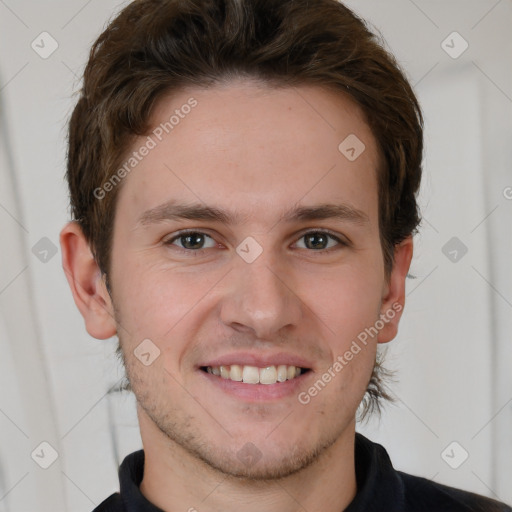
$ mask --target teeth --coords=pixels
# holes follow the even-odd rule
[[[239,365],[231,365],[231,367],[225,367],[227,368],[231,368],[228,370],[229,374],[228,378],[230,378],[230,380],[238,381],[242,381],[243,376],[242,371],[242,367]]]
[[[249,366],[244,366],[243,369],[243,382],[246,383],[256,384],[259,383],[260,376],[259,374],[259,370],[257,367]]]
[[[287,366],[285,365],[279,365],[277,368],[277,381],[282,382],[286,381],[287,379]]]
[[[299,367],[285,365],[271,366],[263,368],[247,365],[230,365],[232,366],[207,367],[207,372],[225,379],[242,382],[250,384],[274,384],[277,382],[283,382],[298,377],[301,373],[301,368]]]
[[[259,370],[259,382],[262,384],[272,384],[277,382],[277,371],[275,366],[268,366],[270,367],[263,368]]]

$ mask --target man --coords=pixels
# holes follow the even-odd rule
[[[405,281],[413,253],[412,237],[420,221],[416,198],[421,176],[422,116],[414,93],[394,60],[353,13],[335,0],[140,0],[129,4],[96,40],[85,71],[83,89],[69,125],[68,177],[74,219],[61,230],[63,266],[88,332],[99,340],[119,336],[119,349],[137,405],[143,449],[126,457],[120,469],[120,490],[94,509],[99,512],[252,510],[279,511],[473,511],[512,510],[502,503],[393,470],[385,450],[354,431],[359,405],[368,414],[384,397],[376,345],[394,339],[404,306]]]

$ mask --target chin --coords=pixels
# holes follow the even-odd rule
[[[302,435],[298,442],[293,442],[290,437],[271,440],[268,434],[259,435],[252,437],[250,435],[240,436],[232,440],[231,447],[227,449],[224,443],[207,440],[198,443],[196,438],[191,442],[180,443],[182,448],[188,451],[190,455],[200,460],[210,468],[223,474],[240,480],[255,481],[273,481],[285,478],[302,471],[319,461],[324,452],[335,443],[339,436],[332,433],[328,439],[318,439]],[[270,436],[277,435],[275,431]]]
[[[286,478],[303,470],[312,464],[317,460],[319,454],[314,450],[305,451],[291,450],[297,452],[292,455],[268,450],[264,451],[259,450],[254,444],[247,442],[237,453],[223,454],[218,454],[214,457],[204,456],[200,456],[204,463],[225,475],[241,480],[260,481],[264,482],[267,481]]]

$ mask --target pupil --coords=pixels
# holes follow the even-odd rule
[[[319,233],[315,233],[315,234],[306,235],[306,240],[307,240],[306,244],[308,248],[319,249],[325,248],[325,244],[327,241],[327,237],[323,234]],[[311,244],[308,243],[312,240],[317,240]],[[318,244],[318,240],[320,240],[320,244]]]
[[[198,233],[193,233],[195,234],[189,234],[182,237],[182,245],[186,248],[192,249],[197,248],[201,248],[203,236],[202,235]]]
[[[306,235],[306,247],[313,249],[320,249],[325,248],[325,244],[327,243],[327,238],[324,234],[318,233]],[[203,241],[203,235],[199,233],[185,235],[181,238],[182,244],[185,248],[194,249],[201,248]]]

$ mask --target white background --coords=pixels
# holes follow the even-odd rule
[[[397,382],[391,384],[397,404],[387,406],[382,418],[360,426],[359,430],[385,446],[398,469],[512,503],[512,231],[512,105],[512,2],[508,0],[353,0],[347,3],[379,30],[415,86],[426,116],[426,145],[425,170],[420,199],[424,217],[411,270],[417,279],[409,279],[406,308],[398,338],[389,345],[388,366],[397,370]],[[141,447],[132,394],[106,392],[124,374],[113,354],[116,340],[99,341],[89,337],[73,301],[61,267],[58,233],[69,217],[66,184],[64,180],[66,124],[90,46],[119,6],[114,1],[97,0],[1,0],[0,5],[0,231],[2,238],[0,261],[0,512],[89,511],[118,488],[117,465],[125,455]],[[58,42],[58,49],[46,60],[35,53],[30,44],[45,30]],[[45,440],[59,453],[55,462],[46,470],[35,463],[30,454]],[[454,263],[443,252],[444,245],[454,236],[468,251]],[[443,50],[442,41],[458,50],[463,41],[449,34],[456,30],[470,46],[460,57],[453,59]],[[38,243],[57,249],[42,262],[31,250]],[[453,441],[459,443],[447,452],[453,466],[466,451],[470,456],[455,470],[440,456]],[[51,449],[42,447],[47,458]]]

